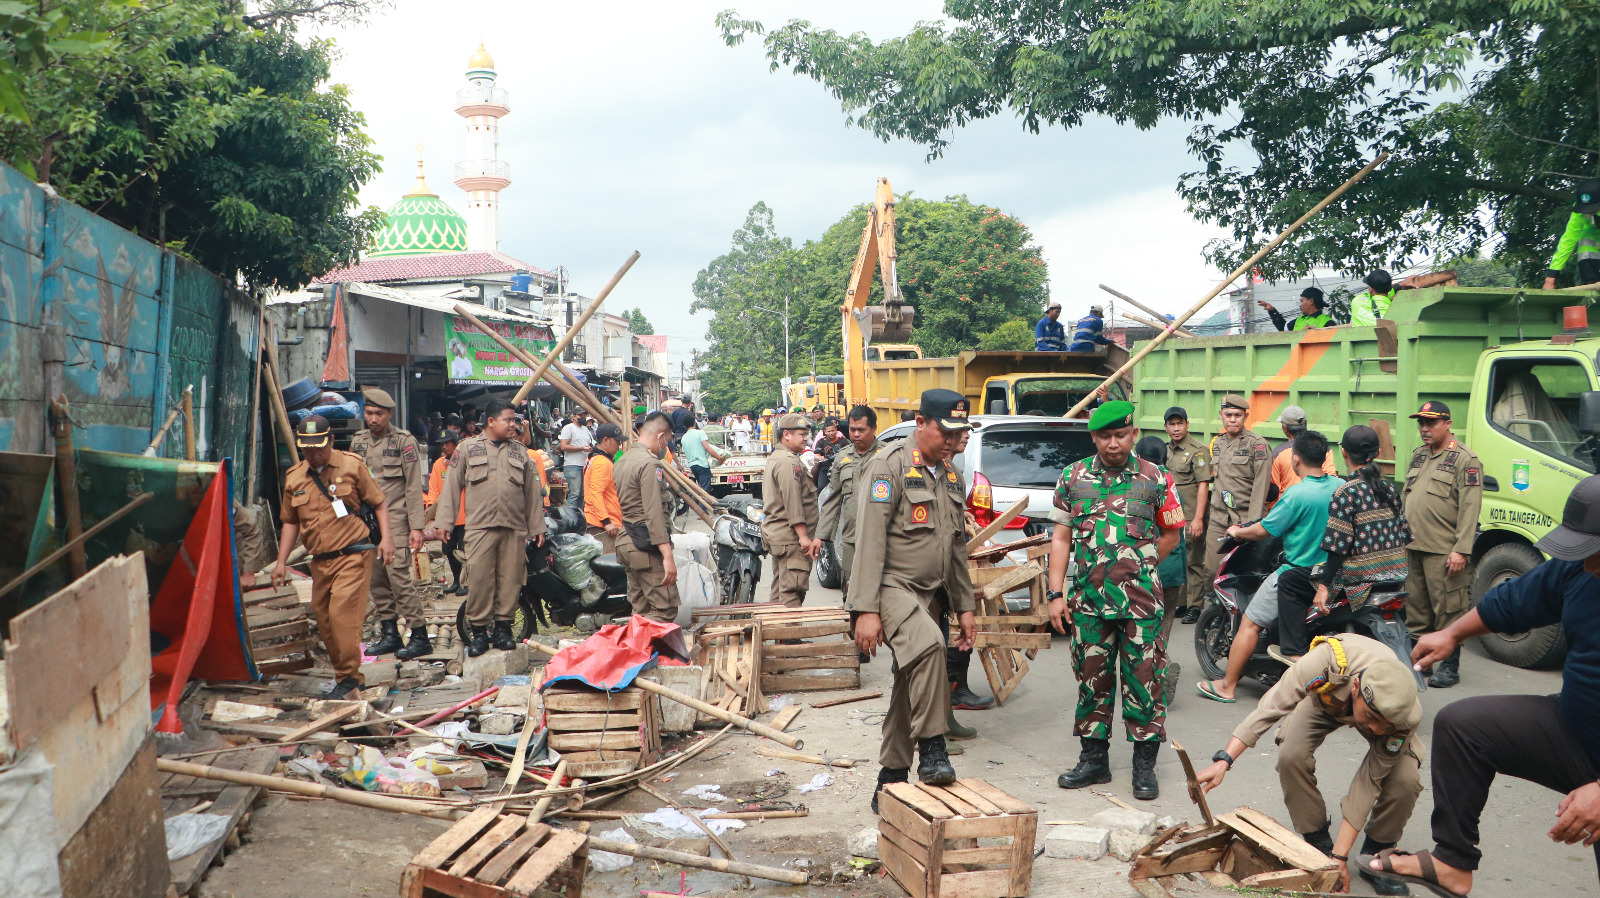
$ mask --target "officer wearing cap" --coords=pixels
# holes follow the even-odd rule
[[[669,523],[674,495],[665,486],[662,464],[672,433],[671,421],[665,413],[656,410],[647,415],[613,470],[624,532],[616,541],[617,554],[627,573],[628,597],[634,614],[669,623],[676,619],[679,599]]]
[[[1404,510],[1414,538],[1407,547],[1406,623],[1414,638],[1444,629],[1470,609],[1472,572],[1471,558],[1482,502],[1482,466],[1477,456],[1452,436],[1450,408],[1439,400],[1426,401],[1411,418],[1417,420],[1422,443],[1411,456],[1403,494]],[[1428,685],[1437,688],[1450,688],[1459,682],[1459,651],[1435,667]]]
[[[310,415],[297,426],[295,439],[303,458],[286,473],[280,515],[282,526],[277,563],[272,572],[273,586],[282,587],[287,575],[287,557],[298,539],[310,555],[312,583],[312,612],[335,673],[335,683],[325,698],[343,698],[362,688],[360,636],[366,613],[374,547],[385,566],[391,563],[396,549],[391,536],[387,499],[360,456],[333,448],[328,420],[319,415]],[[370,529],[360,513],[363,506],[374,509],[382,538],[376,548],[370,540]]]
[[[1206,566],[1205,530],[1211,483],[1214,476],[1211,452],[1205,443],[1191,435],[1186,408],[1174,406],[1165,411],[1164,424],[1169,437],[1167,469],[1172,476],[1181,501],[1187,528],[1185,579],[1185,596],[1181,604],[1186,612],[1183,622],[1192,623],[1198,619],[1204,596],[1209,587],[1209,580],[1205,578]]]
[[[769,547],[773,564],[770,600],[794,608],[803,604],[809,583],[812,564],[822,546],[818,531],[817,487],[806,473],[800,457],[810,432],[810,423],[803,415],[790,413],[780,417],[775,426],[778,445],[768,457],[763,476],[763,535]]]
[[[1118,399],[1099,406],[1087,424],[1097,453],[1066,468],[1057,483],[1051,515],[1054,526],[1048,578],[1049,614],[1057,631],[1073,634],[1072,659],[1079,684],[1074,731],[1082,743],[1079,764],[1058,778],[1061,788],[1075,789],[1111,781],[1108,753],[1118,675],[1122,671],[1122,714],[1128,740],[1134,744],[1133,795],[1148,801],[1159,796],[1154,767],[1165,729],[1163,693],[1166,660],[1161,631],[1164,612],[1156,566],[1176,547],[1184,521],[1182,503],[1159,466],[1132,454],[1137,434],[1132,403]],[[1075,570],[1070,602],[1062,592],[1069,561]]]
[[[857,543],[847,600],[858,650],[875,656],[879,645],[887,645],[893,657],[893,684],[879,752],[880,769],[871,807],[877,812],[877,793],[886,783],[907,782],[915,748],[920,782],[945,786],[955,780],[945,741],[950,715],[950,685],[946,678],[944,650],[948,613],[956,613],[960,632],[953,640],[956,649],[971,650],[976,634],[973,591],[967,565],[964,479],[948,462],[969,426],[967,399],[954,391],[938,389],[923,392],[912,436],[873,454],[858,477]]]
[[[1273,725],[1283,721],[1277,736],[1279,777],[1292,825],[1312,846],[1341,861],[1347,861],[1358,834],[1367,831],[1361,854],[1373,854],[1396,845],[1421,793],[1420,766],[1425,751],[1417,731],[1423,717],[1414,673],[1387,645],[1362,635],[1318,636],[1309,652],[1299,659],[1263,697],[1256,710],[1237,727],[1227,745],[1196,777],[1204,790],[1211,791]],[[1318,785],[1314,753],[1334,731],[1349,726],[1367,741],[1369,747],[1342,803],[1337,837],[1332,835],[1326,806]],[[1409,894],[1402,885],[1370,876],[1363,868],[1362,874],[1380,895]],[[1341,867],[1340,891],[1348,890],[1349,869]]]
[[[1204,582],[1210,584],[1220,560],[1219,548],[1229,526],[1259,522],[1265,512],[1270,486],[1270,448],[1264,439],[1244,428],[1250,403],[1240,394],[1227,394],[1222,401],[1220,412],[1224,430],[1211,443],[1215,475],[1211,490],[1205,546],[1206,556]]]
[[[365,406],[363,414],[367,427],[353,434],[349,452],[362,458],[388,500],[390,528],[396,542],[392,563],[373,566],[370,592],[380,630],[380,640],[367,647],[371,655],[393,654],[403,661],[431,652],[420,591],[412,575],[412,556],[422,550],[425,521],[423,449],[413,435],[392,425],[395,402],[386,391],[376,388],[364,389]],[[403,644],[399,627],[401,618],[410,626],[410,641]]]
[[[1070,348],[1071,352],[1094,352],[1097,346],[1111,345],[1111,341],[1103,335],[1103,308],[1097,304],[1090,307],[1089,314],[1076,323],[1074,335]]]

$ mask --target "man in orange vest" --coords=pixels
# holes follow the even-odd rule
[[[591,451],[584,475],[583,493],[588,533],[600,540],[606,554],[613,554],[616,549],[616,540],[622,531],[622,513],[614,475],[613,457],[623,442],[622,430],[617,424],[607,422],[598,426],[596,433],[596,445]]]

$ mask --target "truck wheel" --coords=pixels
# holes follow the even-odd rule
[[[1558,666],[1566,656],[1567,644],[1561,624],[1555,624],[1522,633],[1508,634],[1492,633],[1482,637],[1483,645],[1489,656],[1501,663],[1522,668],[1545,668]],[[1543,561],[1542,555],[1531,546],[1515,543],[1505,543],[1490,549],[1477,564],[1471,591],[1475,606],[1490,589],[1521,576]]]

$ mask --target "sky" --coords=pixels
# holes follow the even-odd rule
[[[464,121],[453,110],[469,58],[481,40],[495,59],[499,86],[509,92],[511,113],[500,121],[500,158],[510,163],[512,183],[500,196],[500,251],[542,268],[566,267],[573,290],[593,296],[633,249],[642,258],[607,301],[609,312],[639,306],[668,343],[672,362],[706,345],[707,316],[690,314],[693,278],[724,251],[753,203],[766,201],[781,233],[800,243],[817,237],[854,205],[871,200],[877,177],[888,176],[895,190],[933,199],[958,194],[998,208],[1028,224],[1049,265],[1052,295],[1073,318],[1109,296],[1096,288],[1102,282],[1164,312],[1180,312],[1206,293],[1222,275],[1202,260],[1203,246],[1222,231],[1191,219],[1175,190],[1179,175],[1196,167],[1184,150],[1185,125],[1168,122],[1148,132],[1098,119],[1074,130],[1030,134],[1010,113],[957,131],[943,158],[930,162],[920,144],[882,141],[848,124],[839,104],[821,85],[783,70],[771,73],[758,41],[725,47],[713,17],[728,6],[771,27],[800,16],[820,27],[886,38],[942,16],[941,4],[927,0],[735,0],[651,2],[528,3],[499,0],[400,0],[370,22],[330,32],[340,49],[332,80],[347,85],[386,169],[362,191],[362,203],[388,208],[413,185],[417,143],[424,143],[428,182],[447,201],[464,209],[465,193],[451,183],[454,163],[468,156]]]

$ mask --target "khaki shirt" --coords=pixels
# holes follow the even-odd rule
[[[838,546],[853,545],[855,537],[858,480],[866,461],[882,446],[875,440],[865,453],[859,452],[852,443],[839,450],[833,457],[829,493],[819,510],[819,533],[813,535],[819,538],[831,540]]]
[[[349,452],[365,459],[368,468],[388,501],[391,536],[398,546],[409,542],[409,529],[423,529],[425,516],[423,460],[425,456],[417,440],[408,432],[390,425],[382,437],[374,437],[370,429],[362,429],[352,436]]]
[[[1270,484],[1270,449],[1266,441],[1249,430],[1244,430],[1235,438],[1222,433],[1213,440],[1210,448],[1213,456],[1214,474],[1209,503],[1212,523],[1225,526],[1257,521],[1263,517]],[[1230,509],[1225,499],[1230,496],[1233,502]]]
[[[858,501],[856,547],[847,602],[852,613],[881,613],[880,592],[886,588],[899,588],[924,598],[942,587],[948,596],[949,610],[958,613],[975,609],[967,558],[964,508],[965,482],[946,462],[929,471],[922,463],[913,439],[877,451],[857,476],[861,495]],[[885,633],[891,633],[900,622],[884,620]]]
[[[662,461],[641,443],[633,442],[615,465],[613,473],[624,526],[644,525],[648,529],[650,545],[658,546],[671,543],[670,512],[674,496],[664,485],[665,475],[661,468]]]
[[[1188,434],[1179,442],[1169,442],[1166,469],[1171,474],[1181,500],[1186,518],[1191,519],[1200,512],[1196,507],[1200,483],[1210,483],[1214,477],[1211,452],[1205,443]]]
[[[300,527],[300,540],[310,554],[316,555],[340,550],[369,540],[370,532],[357,512],[360,503],[375,508],[385,501],[385,496],[359,456],[335,449],[331,451],[329,460],[320,473],[320,478],[332,496],[345,504],[347,515],[338,517],[329,498],[325,497],[311,477],[309,462],[303,460],[290,468],[286,475],[279,520]]]
[[[799,457],[786,448],[779,447],[768,456],[763,477],[763,535],[770,547],[783,547],[799,544],[795,526],[805,525],[809,538],[819,538],[818,525],[819,514],[816,487],[807,474]]]
[[[1434,554],[1458,553],[1471,557],[1482,501],[1482,467],[1477,455],[1453,438],[1436,453],[1424,444],[1413,453],[1407,473],[1403,496],[1405,516],[1411,528],[1413,539],[1407,549]]]
[[[1379,660],[1396,660],[1396,654],[1380,641],[1357,635],[1347,634],[1337,637],[1345,655],[1345,664],[1341,666],[1331,644],[1322,640],[1302,656],[1262,698],[1258,706],[1231,734],[1250,748],[1277,722],[1287,717],[1302,703],[1311,702],[1325,715],[1344,725],[1356,727],[1351,704],[1351,677]],[[1423,750],[1414,730],[1393,730],[1382,737],[1372,737],[1359,730],[1372,747],[1355,775],[1344,806],[1369,814],[1381,791],[1385,779],[1403,753],[1409,753],[1421,760]],[[1366,823],[1364,819],[1348,821],[1358,830]]]
[[[465,530],[504,528],[524,531],[530,539],[543,534],[545,529],[540,481],[524,445],[511,439],[497,443],[480,434],[460,442],[447,470],[436,516],[437,521],[455,520],[457,502],[465,504]]]

